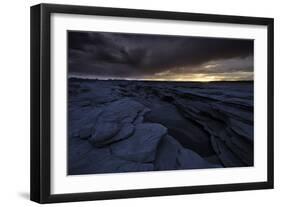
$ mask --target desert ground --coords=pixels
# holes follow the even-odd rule
[[[88,174],[171,170],[238,167],[253,166],[253,81],[221,82],[170,82],[148,81],[110,80],[90,80],[75,78],[68,78],[68,175]]]

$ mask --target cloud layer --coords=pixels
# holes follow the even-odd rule
[[[68,65],[69,75],[73,76],[77,75],[87,77],[93,77],[106,79],[111,78],[143,79],[176,80],[181,78],[184,80],[190,80],[197,75],[203,77],[220,77],[221,80],[231,80],[231,73],[234,80],[245,80],[252,79],[253,75],[253,41],[249,40],[218,38],[208,38],[177,36],[152,35],[136,34],[111,33],[97,32],[82,32],[70,31],[68,34]]]

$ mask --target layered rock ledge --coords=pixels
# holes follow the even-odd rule
[[[68,128],[68,175],[80,174],[128,172],[212,168],[253,166],[253,82],[229,83],[180,83],[125,81],[108,81],[69,79]]]

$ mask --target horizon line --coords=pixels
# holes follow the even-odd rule
[[[143,81],[150,82],[198,82],[202,83],[213,82],[251,82],[255,81],[253,79],[245,80],[212,80],[205,81],[193,80],[195,81],[189,80],[164,80],[154,79],[156,80],[150,79],[130,79],[122,78],[124,79],[114,78],[94,78],[90,77],[72,76],[68,76],[68,79],[72,79],[70,78],[77,79],[91,80],[106,81],[136,81],[145,82]]]

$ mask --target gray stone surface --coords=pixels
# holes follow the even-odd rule
[[[112,102],[103,108],[103,112],[99,116],[96,123],[93,127],[93,132],[91,138],[88,140],[96,146],[101,147],[107,144],[126,138],[133,133],[134,129],[133,122],[137,119],[141,119],[147,109],[141,104],[135,101],[126,98],[116,101]]]
[[[191,83],[132,81],[112,81],[69,79],[68,122],[68,171],[69,175],[84,174],[146,171],[158,170],[199,169],[208,168],[253,166],[253,148],[254,137],[253,130],[253,82]]]
[[[189,149],[182,147],[173,137],[169,136],[165,136],[162,140],[159,146],[157,153],[155,164],[155,169],[158,170],[168,170],[187,169],[210,168],[214,168],[223,167],[220,165],[216,164],[212,164],[207,161],[195,152]]]
[[[123,159],[131,161],[144,163],[146,162],[150,162],[154,161],[158,145],[163,136],[167,135],[167,129],[160,124],[150,123],[146,123],[142,124],[138,124],[135,128],[133,135],[122,141],[112,144],[111,147],[112,154]]]

